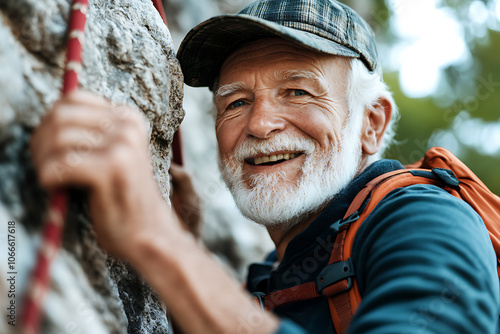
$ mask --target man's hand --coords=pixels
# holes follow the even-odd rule
[[[169,172],[171,176],[173,192],[171,197],[172,205],[175,211],[182,223],[182,226],[191,233],[197,239],[201,238],[202,220],[201,212],[202,208],[202,203],[194,187],[190,176],[184,168],[176,163],[172,162]]]
[[[124,106],[118,107],[90,93],[76,92],[59,101],[42,121],[32,137],[31,148],[40,183],[49,190],[61,187],[80,187],[90,190],[91,213],[98,239],[102,247],[112,254],[127,259],[135,267],[157,292],[179,325],[185,333],[273,333],[279,326],[276,318],[260,310],[245,292],[200,247],[192,235],[184,230],[175,214],[167,207],[154,180],[148,148],[147,123],[137,110]],[[182,174],[176,174],[175,166],[171,173],[183,181],[173,186],[191,187]],[[178,194],[189,194],[191,190],[185,189]]]
[[[41,185],[50,190],[61,187],[80,187],[90,190],[91,213],[97,235],[101,246],[114,255],[127,258],[131,249],[132,238],[138,238],[143,233],[156,229],[158,224],[168,223],[158,221],[158,215],[163,217],[168,210],[155,183],[148,148],[148,124],[140,112],[128,106],[113,106],[110,102],[90,93],[76,91],[57,102],[44,118],[32,137],[31,146],[34,162]]]

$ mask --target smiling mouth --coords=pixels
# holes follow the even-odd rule
[[[303,154],[301,153],[286,153],[284,154],[278,154],[274,155],[262,156],[254,158],[245,159],[245,162],[249,163],[250,165],[259,166],[266,166],[275,165],[286,161],[291,160]]]

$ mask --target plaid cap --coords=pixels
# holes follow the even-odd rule
[[[177,56],[181,64],[186,84],[195,87],[212,86],[225,59],[234,51],[248,42],[267,37],[280,37],[293,42],[307,49],[334,55],[359,58],[370,71],[376,70],[379,65],[374,33],[368,24],[351,8],[335,0],[260,0],[249,5],[237,14],[217,16],[199,24],[188,33],[181,44]]]

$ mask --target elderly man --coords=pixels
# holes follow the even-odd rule
[[[328,263],[335,231],[328,227],[343,217],[351,201],[367,182],[384,173],[404,168],[398,161],[380,160],[381,153],[392,137],[391,124],[396,114],[395,104],[383,81],[372,31],[358,14],[334,0],[262,0],[250,5],[238,14],[214,18],[199,25],[188,34],[178,52],[187,85],[212,87],[217,110],[216,127],[221,169],[225,180],[243,214],[267,228],[277,248],[265,263],[252,265],[246,289],[259,296],[313,281]],[[328,298],[322,295],[304,300],[290,292],[295,302],[277,306],[273,313],[262,311],[252,299],[210,259],[163,201],[154,182],[148,155],[146,127],[137,112],[116,114],[108,102],[81,92],[59,101],[33,136],[32,149],[41,184],[50,189],[63,185],[88,188],[95,227],[100,243],[110,253],[128,260],[154,287],[181,328],[188,333],[335,333]],[[383,199],[357,232],[351,257],[362,301],[349,329],[354,333],[496,333],[499,305],[495,257],[483,222],[468,205],[435,186],[417,185],[395,190]],[[116,125],[103,133],[104,139],[80,164],[65,174],[61,183],[50,166],[55,162],[63,161],[68,148],[76,148],[86,131],[99,131],[103,116]]]

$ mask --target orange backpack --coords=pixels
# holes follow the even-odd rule
[[[356,233],[363,222],[382,199],[394,189],[417,184],[429,184],[441,187],[452,195],[465,201],[481,216],[488,231],[497,257],[497,270],[500,278],[500,198],[491,192],[477,176],[464,164],[450,152],[443,148],[435,147],[426,152],[424,158],[402,170],[398,170],[384,174],[370,181],[358,194],[349,207],[343,219],[335,223],[331,227],[337,234],[328,266],[320,273],[315,282],[306,283],[282,290],[272,292],[266,295],[258,295],[254,298],[265,310],[271,310],[282,305],[318,297],[324,295],[328,297],[331,315],[337,333],[342,334],[347,332],[353,316],[361,302],[361,298],[355,278],[355,274],[350,257]]]

